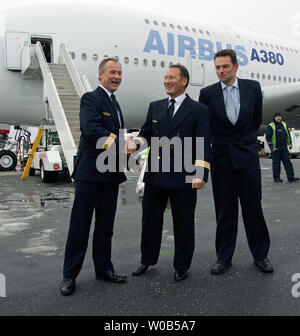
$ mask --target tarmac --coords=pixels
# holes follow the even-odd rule
[[[140,262],[141,203],[136,194],[137,173],[128,173],[128,181],[120,186],[119,199],[114,231],[112,257],[116,272],[128,275],[127,284],[113,284],[95,279],[91,250],[91,238],[83,268],[77,280],[77,290],[72,296],[64,297],[60,294],[60,287],[65,246],[71,209],[74,197],[74,184],[61,178],[56,184],[42,184],[38,174],[21,182],[21,171],[7,172],[0,172],[0,316],[128,316],[170,316],[174,317],[201,316],[300,316],[300,183],[287,183],[284,168],[282,172],[283,183],[275,184],[272,178],[271,159],[261,158],[264,212],[271,238],[271,245],[269,257],[276,271],[272,274],[263,274],[254,265],[246,240],[244,228],[240,217],[238,239],[232,266],[224,275],[216,276],[210,274],[210,269],[216,259],[214,247],[215,231],[216,226],[211,181],[203,190],[198,192],[198,200],[196,212],[196,247],[192,265],[188,279],[179,283],[174,282],[173,256],[174,248],[172,221],[170,210],[166,209],[161,253],[158,264],[141,277],[134,277],[130,274]],[[300,159],[293,159],[293,163],[296,176],[300,177]]]

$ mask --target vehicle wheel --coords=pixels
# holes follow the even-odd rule
[[[35,176],[35,169],[34,168],[30,168],[29,172],[29,176]]]
[[[56,172],[50,172],[45,170],[44,167],[43,162],[41,162],[40,165],[40,175],[43,183],[56,182],[58,177],[58,173]]]
[[[17,164],[17,158],[15,154],[11,151],[8,150],[4,150],[0,152],[0,170],[3,171],[9,171],[14,170]]]

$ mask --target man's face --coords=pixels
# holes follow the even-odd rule
[[[105,68],[103,72],[99,72],[100,84],[104,87],[109,91],[113,93],[114,92],[118,89],[121,83],[122,79],[122,70],[120,64],[116,62],[112,61],[108,61],[105,66]]]
[[[216,73],[220,81],[224,83],[226,85],[231,85],[235,82],[236,78],[236,74],[237,72],[239,67],[238,63],[234,65],[233,64],[230,56],[227,56],[223,57],[217,57],[215,60],[215,65]]]
[[[173,99],[181,95],[185,92],[185,87],[187,83],[187,78],[182,78],[181,76],[181,72],[179,68],[169,68],[165,75],[164,82],[165,89],[167,94]]]
[[[282,117],[280,116],[276,116],[275,119],[276,122],[279,123],[282,121]]]

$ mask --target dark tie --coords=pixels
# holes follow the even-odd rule
[[[118,106],[118,104],[116,100],[116,98],[114,94],[111,94],[111,99],[116,111],[118,116],[119,123],[120,129],[122,126],[121,118],[120,114],[120,110]]]
[[[171,121],[173,117],[175,109],[175,99],[171,99],[169,102],[171,103],[168,108],[167,110],[168,116],[168,120]]]

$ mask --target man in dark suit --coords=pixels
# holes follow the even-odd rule
[[[174,264],[175,272],[175,281],[180,281],[187,278],[194,251],[194,216],[197,198],[197,190],[202,189],[207,180],[210,166],[209,161],[209,122],[208,109],[203,105],[191,99],[185,92],[189,79],[189,74],[186,68],[180,65],[171,65],[165,75],[164,86],[169,98],[151,103],[146,120],[140,131],[139,138],[140,143],[148,143],[151,147],[148,159],[148,167],[144,177],[145,187],[142,208],[143,208],[142,223],[141,252],[141,263],[133,273],[134,276],[138,276],[146,272],[149,266],[157,264],[161,244],[164,212],[169,198],[170,201],[173,221],[175,244]],[[179,140],[179,145],[184,143],[188,137],[192,140],[189,151],[184,151],[182,147],[169,143],[170,155],[164,155],[164,147],[162,139],[168,140]],[[194,166],[201,169],[199,173],[189,172],[182,165],[189,155]],[[204,145],[200,148],[196,146],[196,138],[204,138]],[[154,139],[158,139],[158,156],[154,143]],[[162,168],[166,163],[171,165],[169,170]],[[157,162],[157,170],[153,169]],[[188,183],[187,177],[190,177],[190,183]],[[176,166],[181,168],[177,171]]]
[[[119,130],[124,128],[124,123],[120,107],[113,93],[119,88],[122,78],[121,66],[117,60],[112,58],[107,58],[100,63],[99,70],[100,85],[97,89],[82,96],[80,107],[80,123],[81,135],[78,153],[72,177],[75,181],[75,197],[71,215],[70,226],[66,246],[63,273],[64,278],[61,288],[62,295],[71,295],[75,289],[75,280],[81,270],[87,248],[92,217],[95,211],[95,227],[93,237],[93,258],[96,278],[116,283],[126,282],[127,277],[115,273],[111,258],[111,244],[118,194],[119,184],[126,180],[125,174],[121,172],[99,172],[96,163],[100,154],[108,150],[112,150],[114,146],[118,147],[119,141]],[[98,140],[106,138],[104,145],[99,149]],[[117,155],[118,149],[113,152]]]
[[[215,66],[217,75],[220,81],[201,90],[199,101],[208,106],[210,110],[212,135],[211,172],[214,198],[217,224],[216,243],[217,262],[211,270],[211,274],[222,274],[230,267],[236,243],[238,222],[238,200],[240,200],[244,224],[249,246],[256,266],[263,272],[273,272],[273,268],[267,257],[270,243],[269,234],[263,214],[261,203],[262,192],[261,187],[261,175],[256,134],[262,122],[262,94],[260,85],[257,81],[237,79],[238,66],[236,53],[232,50],[223,50],[215,54]]]

